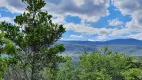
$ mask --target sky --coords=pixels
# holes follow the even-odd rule
[[[142,0],[45,0],[46,4],[46,6],[41,10],[46,11],[53,15],[52,21],[55,23],[63,24],[66,29],[66,31],[63,35],[61,39],[62,40],[72,40],[91,41],[103,41],[115,39],[121,39],[132,38],[142,40],[142,15]],[[19,0],[0,0],[0,22],[5,21],[10,23],[14,23],[13,19],[14,21],[15,16],[20,14],[24,12],[25,10],[26,5]]]

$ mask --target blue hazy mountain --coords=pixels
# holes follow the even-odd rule
[[[70,53],[73,54],[80,54],[84,52],[85,50],[89,52],[96,51],[100,51],[100,49],[105,48],[103,47],[108,46],[110,50],[112,50],[114,52],[120,52],[130,55],[142,55],[142,40],[130,39],[114,39],[116,40],[102,41],[93,41],[95,42],[91,41],[59,41],[58,43],[64,44],[64,45],[66,49],[67,50],[63,53],[70,54]]]

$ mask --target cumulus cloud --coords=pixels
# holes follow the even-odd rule
[[[47,5],[42,9],[47,10],[54,15],[56,15],[53,19],[54,22],[61,23],[65,24],[65,25],[68,31],[69,30],[74,30],[75,32],[79,32],[87,34],[102,34],[102,36],[105,32],[107,34],[111,31],[109,30],[106,31],[105,28],[99,29],[91,27],[85,24],[81,25],[83,24],[78,24],[78,25],[71,23],[66,23],[65,18],[64,20],[65,16],[69,15],[74,16],[79,16],[77,17],[81,18],[82,22],[88,21],[90,22],[94,22],[98,21],[101,17],[106,16],[110,13],[109,12],[107,9],[109,6],[109,4],[110,0],[45,0],[47,4]],[[15,13],[22,13],[25,9],[24,10],[25,6],[20,0],[1,0],[0,4],[2,5],[0,7],[4,7],[8,9],[10,12]],[[1,20],[4,20],[11,21],[9,20],[11,19],[6,17]],[[80,1],[82,2],[77,2]],[[84,27],[81,27],[82,26]]]
[[[124,23],[117,18],[115,19],[106,21],[109,23],[109,26],[120,26]]]
[[[103,41],[107,39],[109,37],[105,35],[101,36],[97,36],[98,41]]]
[[[109,6],[109,4],[110,0],[45,0],[47,1],[47,5],[46,5],[45,9],[48,9],[50,12],[62,15],[66,15],[77,16],[82,19],[82,21],[94,22],[98,21],[101,17],[106,16],[110,13],[109,12],[107,9]],[[80,1],[82,2],[79,2]]]
[[[116,36],[127,35],[131,34],[132,31],[129,29],[128,28],[118,29],[114,28],[116,29],[113,29],[112,33],[108,35],[111,36]]]
[[[137,34],[133,34],[132,36],[132,34],[128,36],[134,38],[139,39],[140,35],[141,37],[142,25],[142,14],[141,16],[142,12],[142,7],[141,3],[142,5],[142,0],[132,0],[134,1],[126,0],[113,0],[113,3],[123,15],[130,15],[132,19],[131,21],[127,22],[126,21],[126,26],[125,26],[129,32],[137,32]],[[124,32],[127,33],[127,32],[128,31]]]
[[[12,12],[13,13],[20,13],[24,12],[26,4],[25,6],[25,4],[20,1],[22,0],[1,0],[0,3],[0,7],[4,7],[8,9],[8,11]]]
[[[142,4],[141,6],[142,2],[141,0],[132,0],[134,1],[126,0],[114,0],[114,5],[121,11],[123,15],[128,15],[139,14],[137,13],[141,12]]]
[[[89,25],[85,24],[76,24],[72,23],[68,23],[63,26],[67,29],[65,30],[71,30],[76,32],[81,33],[85,35],[96,35],[94,34],[101,35],[107,35],[111,33],[113,29],[103,28],[95,28]]]
[[[95,22],[97,21],[102,17],[109,15],[109,11],[107,9],[110,5],[110,0],[45,0],[46,4],[47,3],[45,7],[42,9],[47,10],[52,14],[57,16],[55,17],[59,17],[56,15],[59,15],[63,17],[68,16],[66,15],[77,16],[80,18],[81,18],[82,22],[88,21],[89,22]],[[0,7],[4,7],[8,9],[10,12],[15,13],[21,13],[25,11],[26,4],[25,6],[25,4],[20,1],[22,0],[1,0],[0,3]]]
[[[131,21],[126,23],[126,27],[133,29],[135,28],[135,30],[140,30],[141,29],[142,31],[142,14],[141,16],[142,12],[142,7],[141,3],[142,5],[142,0],[132,0],[134,1],[126,0],[114,0],[114,5],[120,10],[123,15],[130,15],[132,19]]]
[[[45,0],[47,4],[43,9],[44,10],[46,10],[54,16],[53,21],[57,23],[62,23],[66,29],[67,30],[71,30],[75,32],[81,33],[82,34],[80,35],[73,35],[69,36],[73,38],[77,37],[76,38],[82,37],[81,35],[98,35],[97,38],[100,39],[104,39],[111,36],[116,36],[129,35],[127,36],[134,38],[132,37],[138,38],[138,36],[141,36],[142,26],[142,5],[142,0],[132,0],[134,1],[127,0]],[[110,1],[111,1],[112,4],[117,7],[118,10],[124,15],[130,15],[132,19],[131,21],[127,22],[126,21],[126,26],[121,29],[113,28],[115,29],[105,28],[95,28],[95,26],[91,26],[87,24],[84,23],[87,22],[96,22],[102,17],[109,15],[108,7],[110,6]],[[1,0],[0,3],[0,7],[4,7],[8,9],[7,10],[13,13],[20,13],[24,12],[25,8],[26,5],[19,0]],[[69,15],[72,16],[76,16],[80,18],[82,23],[78,24],[71,23],[67,23],[65,20],[65,17]],[[114,19],[112,20],[108,20],[109,26],[120,26],[124,23],[118,19]],[[12,22],[13,20],[12,18],[8,17],[0,17],[0,22],[3,21]],[[132,34],[130,33],[137,32],[137,34]]]
[[[69,30],[80,33],[85,36],[97,35],[96,38],[96,39],[100,41],[101,40],[105,40],[109,38],[115,37],[124,38],[128,38],[129,34],[130,36],[132,32],[138,32],[128,28],[117,29],[117,28],[112,29],[110,28],[97,28],[93,27],[90,25],[84,24],[80,24],[68,23],[64,25],[64,26],[68,32]]]
[[[142,34],[142,33],[138,33],[136,34],[132,34],[127,37],[129,37],[137,39],[142,40],[142,36],[141,38]]]
[[[79,39],[84,37],[81,35],[72,35],[69,37],[74,38],[76,38]]]

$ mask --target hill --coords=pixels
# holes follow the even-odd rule
[[[95,42],[91,41],[59,41],[58,43],[64,44],[66,49],[67,50],[63,53],[70,54],[70,53],[73,54],[80,54],[84,52],[85,50],[89,52],[96,51],[100,51],[100,49],[105,48],[103,47],[108,46],[110,50],[114,51],[112,52],[117,52],[124,53],[128,55],[142,55],[142,42],[141,40],[131,39],[114,39],[116,40],[102,41],[93,41]]]

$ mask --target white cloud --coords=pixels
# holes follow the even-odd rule
[[[123,15],[130,15],[132,19],[131,21],[126,23],[126,27],[135,31],[136,30],[140,32],[141,30],[142,32],[142,14],[141,16],[142,12],[142,7],[141,3],[142,5],[142,0],[132,0],[134,1],[126,0],[114,0],[114,5],[120,10]]]
[[[109,26],[120,26],[124,23],[117,18],[115,19],[106,21],[109,23]]]
[[[107,9],[109,6],[110,0],[58,0],[60,1],[56,0],[46,0],[47,4],[45,8],[46,9],[50,11],[48,12],[54,13],[56,14],[65,16],[66,15],[77,16],[82,19],[82,22],[86,21],[91,22],[95,22],[97,21],[102,17],[109,15],[109,11]],[[82,2],[79,2],[80,1]]]
[[[109,37],[105,35],[100,35],[98,36],[97,37],[98,41],[103,41],[107,39]]]
[[[117,37],[122,38],[127,38],[127,36],[131,35],[132,32],[138,32],[128,28],[117,29],[117,28],[112,29],[106,28],[95,28],[89,25],[83,24],[77,24],[71,23],[67,23],[63,26],[65,27],[67,31],[71,30],[75,32],[81,33],[83,35],[88,35],[86,36],[93,35],[98,35],[94,38],[97,38],[95,39],[100,41],[101,40],[105,40],[109,38]]]
[[[128,0],[45,0],[47,3],[47,5],[42,9],[46,10],[54,16],[53,21],[57,23],[62,23],[66,29],[67,30],[73,30],[71,31],[82,33],[79,36],[75,35],[71,37],[81,38],[81,35],[99,35],[95,38],[98,38],[98,40],[102,39],[102,40],[108,37],[127,35],[130,37],[139,38],[139,36],[142,36],[141,33],[135,34],[130,34],[133,32],[141,32],[142,30],[142,4],[142,0],[134,0],[132,1]],[[113,28],[115,29],[103,28],[95,28],[95,26],[91,26],[87,24],[85,24],[86,20],[88,22],[95,22],[99,20],[102,17],[109,15],[108,7],[110,6],[110,1],[111,1],[112,5],[113,3],[123,15],[130,15],[132,19],[131,21],[127,22],[125,27],[121,29]],[[12,12],[13,13],[22,13],[25,9],[25,5],[20,1],[22,0],[1,0],[0,3],[0,7],[4,7],[8,9],[8,11]],[[81,18],[82,23],[78,24],[71,23],[67,23],[65,20],[65,16],[67,16],[68,15],[73,16],[77,16],[80,18]],[[112,20],[108,20],[109,25],[112,26],[120,26],[124,23],[118,19],[114,19]],[[9,17],[0,17],[0,22],[5,20],[7,22],[13,22],[13,19]]]
[[[132,0],[134,1],[126,0],[114,0],[114,5],[121,11],[123,15],[131,15],[136,14],[140,12],[141,12],[142,4],[141,6],[142,2],[141,0]]]
[[[67,29],[65,30],[70,30],[81,33],[87,35],[96,35],[94,34],[101,35],[106,35],[110,34],[113,29],[101,28],[95,28],[89,25],[85,24],[76,24],[72,23],[68,23],[63,26]]]
[[[73,0],[76,4],[77,6],[82,7],[80,6],[84,4],[84,0]]]
[[[66,23],[65,18],[64,16],[58,15],[54,15],[52,19],[52,20],[54,23],[65,24]]]
[[[112,34],[113,36],[117,34],[124,35],[128,34],[127,35],[127,37],[138,39],[141,39],[142,41],[142,38],[139,37],[142,36],[142,32],[141,34],[142,28],[142,14],[141,16],[142,12],[142,7],[141,3],[142,5],[142,0],[132,0],[134,1],[126,0],[113,0],[114,7],[115,5],[121,13],[125,16],[126,15],[131,15],[129,16],[133,19],[131,21],[127,22],[126,21],[126,25],[124,29],[119,30],[115,30],[115,32],[112,32],[115,34]],[[133,33],[137,33],[138,34],[133,34]]]
[[[24,12],[25,8],[24,2],[23,4],[21,1],[22,0],[1,0],[0,3],[0,7],[4,7],[8,9],[8,11],[12,12],[13,13],[20,13]]]
[[[107,9],[109,6],[109,4],[110,0],[79,0],[45,0],[47,4],[43,9],[46,10],[48,10],[48,12],[53,14],[54,18],[53,19],[54,22],[59,23],[66,24],[64,25],[67,29],[68,30],[72,30],[76,32],[79,32],[85,34],[91,35],[96,34],[100,35],[109,34],[111,30],[104,28],[98,29],[100,28],[95,28],[91,27],[88,25],[84,24],[84,22],[84,21],[95,22],[101,18],[101,17],[106,16],[110,13],[109,12]],[[0,7],[6,7],[10,12],[15,13],[22,13],[25,9],[24,10],[25,6],[20,0],[1,0],[0,4],[2,5]],[[83,23],[80,24],[66,23],[65,18],[66,15],[77,16],[82,19],[82,21]],[[3,17],[1,20],[1,21],[4,20],[10,22],[11,22],[12,19],[7,17]],[[78,1],[81,1],[79,4]]]
[[[88,41],[96,41],[93,39],[88,39]]]
[[[3,21],[10,23],[14,23],[13,19],[9,17],[0,17],[0,22],[4,22]]]
[[[97,21],[102,17],[109,15],[109,11],[107,9],[110,5],[110,0],[45,0],[47,4],[47,5],[42,9],[50,11],[49,12],[49,13],[58,15],[62,15],[64,17],[68,15],[75,16],[79,16],[77,17],[81,18],[82,22],[86,21],[91,22],[95,22]],[[10,12],[15,13],[22,13],[25,9],[26,5],[23,5],[25,4],[20,1],[22,0],[1,0],[0,3],[0,7],[6,7]]]
[[[127,37],[130,37],[136,39],[142,40],[142,36],[141,38],[142,34],[142,33],[138,33],[136,34],[132,34]]]
[[[62,38],[60,40],[62,41],[81,41],[80,39]],[[83,40],[82,40],[83,41]]]
[[[74,38],[80,39],[84,37],[81,35],[72,35],[69,37]]]

